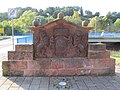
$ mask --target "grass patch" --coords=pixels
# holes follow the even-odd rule
[[[110,53],[112,58],[116,59],[116,65],[120,65],[120,51],[111,51]]]
[[[0,36],[0,40],[2,40],[10,38],[11,37],[5,36]]]

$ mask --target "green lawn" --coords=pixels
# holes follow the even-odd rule
[[[116,65],[120,65],[120,51],[111,51],[110,53],[112,58],[115,58],[116,60]]]
[[[0,40],[2,40],[10,38],[11,37],[5,36],[0,36]]]

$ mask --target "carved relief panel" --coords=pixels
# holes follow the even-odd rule
[[[76,30],[73,32],[72,33],[69,29],[63,28],[56,28],[52,31],[54,32],[50,35],[47,34],[46,30],[41,30],[39,34],[39,39],[37,43],[38,44],[34,46],[35,48],[35,58],[47,58],[52,57],[50,58],[57,57],[64,58],[64,57],[68,58],[66,57],[86,57],[87,55],[87,43],[84,43],[84,39],[83,41],[84,38],[82,30]]]

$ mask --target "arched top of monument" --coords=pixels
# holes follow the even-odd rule
[[[78,29],[83,30],[87,31],[86,30],[88,31],[92,29],[92,27],[85,27],[87,26],[83,27],[82,27],[73,23],[62,18],[63,19],[57,19],[54,21],[48,23],[42,26],[33,27],[35,26],[28,27],[32,30],[41,29],[45,28],[43,29],[50,30],[56,28],[67,28],[71,30],[80,30]]]
[[[81,30],[85,32],[89,32],[89,30],[93,28],[89,27],[85,27],[87,26],[83,27],[82,27],[76,24],[71,22],[64,19],[64,15],[62,12],[58,13],[58,18],[54,21],[48,23],[42,26],[33,27],[33,26],[29,28],[32,30],[42,30],[40,29],[44,30],[42,29],[48,30],[46,31],[52,30],[56,28],[62,28],[60,29],[64,28],[69,29],[71,31],[72,30],[73,31],[77,30]]]

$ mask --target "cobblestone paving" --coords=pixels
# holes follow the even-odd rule
[[[0,77],[0,90],[120,90],[120,77],[116,75],[117,76],[101,76],[97,77],[93,76],[82,76],[76,77],[78,76],[72,77],[61,77],[64,78],[69,78],[71,80],[71,84],[72,84],[70,88],[61,88],[63,87],[59,88],[55,87],[53,81],[59,78],[60,77]]]

